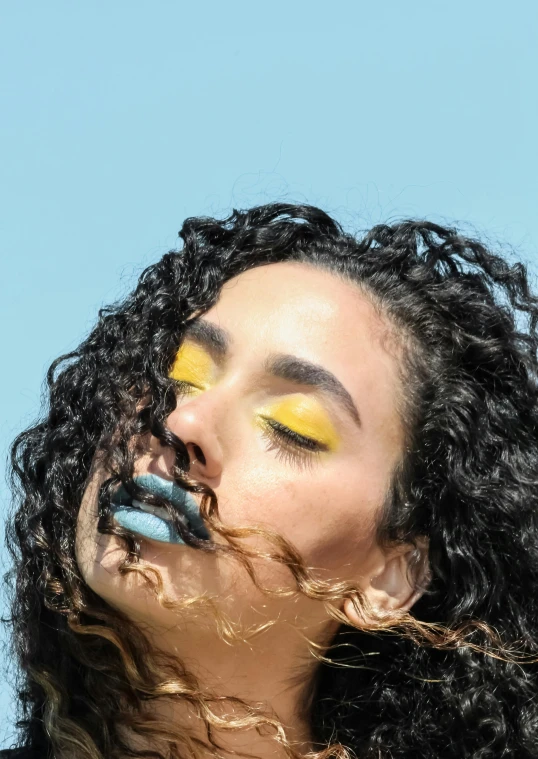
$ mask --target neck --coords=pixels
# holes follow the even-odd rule
[[[298,751],[305,753],[313,749],[307,704],[318,662],[310,652],[303,636],[291,626],[277,624],[249,641],[228,644],[211,634],[204,635],[199,625],[182,626],[181,631],[159,632],[154,641],[155,645],[180,659],[188,671],[196,677],[200,690],[218,697],[229,697],[260,706],[265,714],[278,720],[284,729],[287,741]],[[233,731],[221,729],[217,726],[211,730],[211,735],[222,748],[218,755],[228,759],[238,751],[265,759],[284,759],[286,752],[275,738],[276,729],[263,727],[260,736],[255,727]],[[176,725],[181,725],[194,737],[207,741],[207,733],[195,707],[185,699],[180,701],[157,704],[155,716],[170,719]],[[241,719],[246,713],[241,706],[229,700],[211,702],[209,706],[218,717]],[[207,756],[215,756],[215,751],[208,751]],[[323,637],[328,638],[326,628]],[[310,630],[309,638],[314,639]]]

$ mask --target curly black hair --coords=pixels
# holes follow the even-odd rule
[[[78,511],[96,451],[105,449],[116,462],[129,457],[127,439],[150,429],[181,454],[181,445],[166,429],[166,417],[175,406],[167,376],[187,319],[209,310],[227,280],[253,267],[287,260],[307,263],[357,283],[405,339],[406,448],[379,525],[379,539],[409,541],[428,536],[431,583],[410,614],[418,622],[456,631],[470,621],[480,622],[453,646],[438,645],[390,630],[372,633],[342,625],[318,670],[309,710],[313,736],[320,747],[340,743],[361,759],[538,758],[538,404],[537,341],[538,299],[530,290],[526,268],[454,229],[418,219],[379,225],[356,237],[346,233],[329,215],[312,206],[277,203],[234,212],[227,219],[189,218],[181,227],[182,250],[169,252],[142,273],[136,289],[121,303],[101,310],[96,327],[78,349],[55,361],[48,373],[49,405],[44,420],[15,439],[12,452],[16,512],[8,527],[8,543],[14,563],[11,625],[19,668],[20,746],[39,755],[98,757],[120,756],[123,746],[114,725],[126,703],[135,711],[142,702],[140,681],[150,678],[143,638],[106,604],[82,581],[75,557],[75,530]],[[523,661],[504,653],[518,650],[529,657]],[[133,664],[126,675],[126,657]]]

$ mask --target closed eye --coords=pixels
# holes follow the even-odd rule
[[[300,434],[277,421],[266,417],[260,417],[265,420],[267,425],[273,432],[298,446],[307,450],[313,451],[328,450],[327,446],[312,438]]]
[[[173,379],[174,383],[177,389],[179,395],[185,395],[190,394],[196,391],[200,392],[204,389],[199,387],[192,383],[182,380]]]

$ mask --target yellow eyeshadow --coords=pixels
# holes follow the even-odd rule
[[[259,418],[269,418],[289,428],[300,435],[310,438],[322,444],[332,451],[336,450],[341,441],[327,413],[314,397],[301,394],[294,394],[283,397],[255,411]]]
[[[188,383],[201,390],[207,390],[213,378],[213,373],[214,367],[210,356],[203,348],[194,343],[186,341],[180,348],[177,353],[168,377],[177,381]]]

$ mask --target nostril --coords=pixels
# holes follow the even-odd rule
[[[202,465],[206,465],[206,460],[202,450],[198,445],[194,444],[193,445],[193,450],[195,457],[195,459],[201,463]]]

